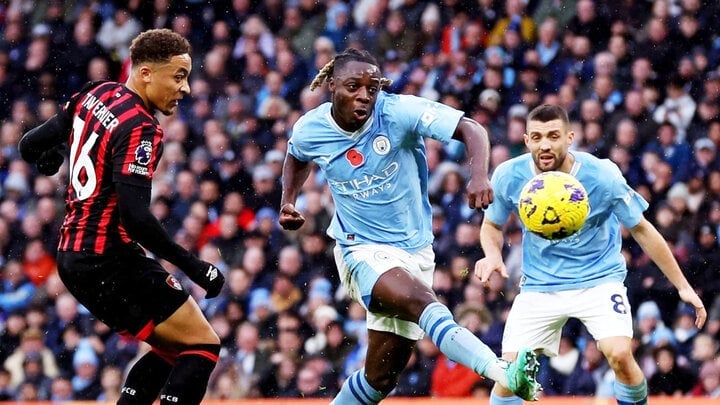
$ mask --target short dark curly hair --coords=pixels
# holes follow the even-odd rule
[[[152,63],[167,62],[174,56],[186,54],[190,54],[191,46],[187,39],[169,29],[152,29],[143,32],[134,38],[130,46],[130,59],[133,64]]]

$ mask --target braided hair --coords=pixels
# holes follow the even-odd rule
[[[360,50],[353,48],[347,48],[344,52],[337,55],[322,67],[311,83],[310,86],[310,90],[314,90],[319,87],[325,82],[329,81],[333,74],[335,67],[342,68],[348,63],[354,61],[369,63],[378,67],[380,66],[376,58],[365,50]],[[380,79],[380,87],[392,84],[392,80],[384,77]]]

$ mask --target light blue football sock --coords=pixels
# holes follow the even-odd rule
[[[497,357],[494,352],[477,337],[467,329],[457,324],[448,308],[439,302],[435,302],[428,305],[421,314],[418,324],[429,336],[438,348],[451,360],[467,367],[482,375],[486,375],[486,369],[497,361]]]
[[[523,400],[519,397],[514,395],[509,397],[498,396],[493,389],[490,395],[489,405],[523,405]]]
[[[335,397],[330,405],[376,405],[384,398],[383,394],[373,388],[368,382],[365,376],[365,368],[356,371],[345,380],[340,391]]]
[[[614,391],[618,405],[646,405],[648,397],[647,382],[644,378],[642,383],[636,386],[631,386],[615,381],[614,384]]]

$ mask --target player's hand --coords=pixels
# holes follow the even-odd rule
[[[502,259],[495,259],[488,257],[484,257],[476,262],[474,272],[476,277],[480,279],[483,284],[487,283],[490,277],[493,272],[498,272],[503,278],[507,279],[509,276],[507,272],[507,269]]]
[[[35,163],[39,173],[46,176],[51,176],[57,173],[64,161],[64,157],[57,148],[52,148],[40,155]]]
[[[296,230],[300,228],[305,222],[305,218],[300,212],[295,209],[294,205],[289,203],[283,205],[279,213],[279,223],[283,229],[288,230]]]
[[[682,300],[683,301],[691,305],[695,308],[696,316],[695,324],[698,329],[702,329],[704,325],[707,318],[707,312],[702,301],[697,294],[692,288],[687,288],[678,290],[679,295]]]
[[[205,298],[213,298],[218,296],[222,289],[224,284],[225,278],[219,269],[212,264],[204,261],[198,260],[196,268],[186,273],[190,279],[204,289],[206,292]]]
[[[486,209],[493,200],[494,196],[490,181],[487,177],[482,179],[471,179],[466,188],[468,204],[471,209]]]

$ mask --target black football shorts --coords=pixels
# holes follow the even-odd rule
[[[129,249],[121,254],[98,255],[84,252],[57,252],[59,276],[69,291],[95,316],[117,332],[133,335],[141,339],[157,325],[172,315],[187,299],[189,295],[177,279],[164,269],[159,262]]]

